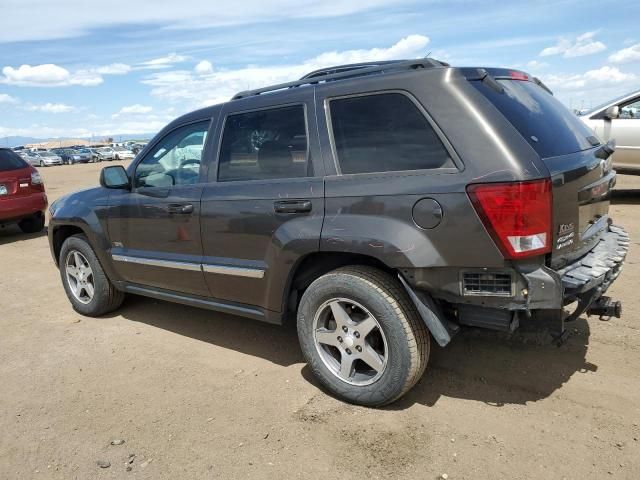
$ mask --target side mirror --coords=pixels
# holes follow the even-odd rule
[[[106,188],[113,189],[130,189],[130,180],[124,167],[119,165],[117,166],[111,166],[103,168],[100,175],[100,185]]]
[[[604,114],[604,118],[611,120],[614,119],[619,118],[620,112],[619,106],[615,105],[616,106],[611,106],[606,109]]]

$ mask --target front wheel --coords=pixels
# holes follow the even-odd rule
[[[42,161],[40,161],[39,164],[40,167],[45,167],[45,163]]]
[[[351,266],[337,269],[315,280],[304,293],[299,306],[297,321],[299,339],[303,353],[312,371],[325,388],[338,397],[352,403],[367,406],[380,406],[390,403],[399,398],[417,383],[426,368],[430,349],[430,339],[428,331],[407,293],[397,279],[382,270],[364,266]]]
[[[82,235],[74,235],[65,240],[60,252],[59,265],[61,277],[65,291],[74,309],[84,315],[93,317],[103,315],[119,308],[124,299],[124,293],[118,291],[107,277],[86,237]]]

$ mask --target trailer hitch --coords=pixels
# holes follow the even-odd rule
[[[589,306],[586,312],[588,316],[598,315],[600,320],[608,321],[613,317],[620,318],[622,313],[622,301],[614,301],[609,297],[605,296],[601,296]]]

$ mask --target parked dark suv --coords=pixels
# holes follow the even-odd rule
[[[546,326],[560,342],[565,332],[564,324],[583,313],[619,316],[620,304],[602,296],[619,273],[630,242],[624,230],[613,225],[608,214],[610,193],[617,177],[608,160],[613,148],[602,143],[536,79],[518,70],[455,68],[431,59],[336,67],[312,73],[298,81],[238,94],[229,102],[190,113],[172,122],[150,142],[126,171],[120,165],[103,169],[99,187],[69,195],[52,204],[49,242],[67,294],[76,311],[94,317],[118,308],[128,292],[279,324],[296,316],[300,343],[311,370],[328,390],[347,401],[365,405],[382,405],[398,399],[420,379],[429,359],[430,337],[444,347],[462,325],[512,331],[524,320]],[[577,302],[573,313],[564,313],[563,306]]]

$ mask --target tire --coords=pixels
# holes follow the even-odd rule
[[[40,232],[44,229],[45,223],[45,216],[41,214],[21,220],[18,224],[19,228],[25,233],[36,233]]]
[[[73,165],[73,162],[70,158],[67,163],[69,164],[67,165]]]
[[[45,163],[42,161],[40,161],[39,166],[44,168],[45,167]]]
[[[125,297],[124,293],[116,289],[106,275],[86,237],[81,234],[68,237],[62,245],[59,260],[59,268],[64,289],[74,309],[81,314],[92,317],[97,317],[113,311],[119,308],[123,302]],[[89,299],[88,290],[81,290],[87,295],[77,295],[72,288],[72,280],[68,278],[69,270],[80,263],[84,264],[85,260],[90,268],[91,274],[85,280],[93,284],[93,294]],[[74,258],[76,253],[80,254],[82,262],[77,262]]]
[[[426,368],[430,351],[430,336],[426,326],[404,288],[393,276],[381,270],[366,266],[350,266],[337,269],[315,280],[305,291],[298,307],[297,326],[300,345],[310,369],[323,386],[334,395],[350,403],[373,407],[389,404],[402,396],[416,384]],[[345,359],[352,362],[353,368],[345,368],[346,376],[342,376]],[[342,319],[343,327],[335,321],[334,307]],[[372,317],[377,326],[370,331],[371,321],[360,320]],[[372,348],[377,355],[371,356]],[[364,363],[365,353],[369,360]],[[358,334],[358,328],[365,333]],[[343,312],[349,316],[342,317]]]

